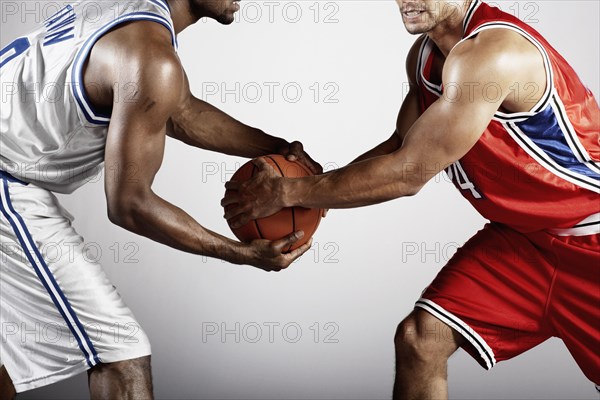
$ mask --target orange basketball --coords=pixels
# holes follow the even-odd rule
[[[243,242],[249,242],[256,239],[262,239],[275,240],[280,239],[296,231],[302,230],[305,234],[302,238],[293,244],[286,252],[293,250],[308,242],[316,230],[320,222],[322,215],[322,209],[309,209],[301,207],[290,207],[283,209],[271,216],[250,221],[245,225],[236,229],[230,228],[237,238]],[[271,165],[280,176],[295,178],[313,175],[310,170],[300,163],[289,161],[282,155],[271,155],[264,158]],[[251,178],[259,170],[250,160],[238,169],[232,177],[232,181],[242,182]],[[234,205],[225,206],[226,211]]]

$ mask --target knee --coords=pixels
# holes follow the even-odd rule
[[[395,348],[397,358],[406,361],[413,363],[422,363],[429,364],[441,362],[446,362],[452,353],[458,348],[451,328],[436,318],[424,312],[413,312],[399,324],[394,338]]]

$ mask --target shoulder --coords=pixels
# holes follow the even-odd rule
[[[112,53],[114,85],[118,86],[119,92],[123,96],[131,100],[129,105],[143,104],[149,101],[164,109],[168,113],[182,103],[187,94],[186,76],[178,56],[172,45],[169,31],[160,25],[152,22],[141,21],[125,25],[113,32],[111,36],[107,36],[108,41],[102,45],[109,46]]]
[[[152,75],[157,74],[157,77],[177,77],[183,75],[183,69],[181,63],[171,42],[171,37],[169,31],[160,25],[152,22],[141,21],[126,25],[117,31],[112,44],[118,54],[120,62],[119,63],[119,68],[136,69],[143,73]]]
[[[170,31],[161,25],[150,21],[136,21],[123,24],[105,34],[95,45],[90,56],[90,61],[106,66],[102,70],[110,75],[110,81],[116,84],[135,84],[141,86],[145,89],[160,88],[169,85],[176,89],[184,82],[184,71],[178,56],[172,44],[172,37]]]
[[[532,67],[538,68],[536,61],[542,62],[541,55],[534,45],[518,33],[511,30],[500,28],[495,28],[480,32],[475,36],[460,42],[452,49],[445,62],[443,75],[445,81],[460,81],[466,79],[477,81],[485,80],[500,83],[504,81],[517,81],[524,71]]]

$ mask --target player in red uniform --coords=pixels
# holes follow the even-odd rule
[[[431,177],[445,169],[461,192],[483,216],[491,221],[459,250],[418,300],[414,311],[398,326],[396,341],[397,371],[394,398],[447,398],[447,358],[461,346],[489,370],[496,362],[511,358],[554,336],[562,339],[586,376],[600,385],[600,167],[600,112],[597,102],[564,59],[536,31],[518,19],[480,1],[397,0],[408,32],[421,34],[407,57],[407,67],[411,88],[400,110],[396,132],[386,141],[360,157],[351,165],[325,175],[298,179],[279,178],[264,161],[256,161],[261,171],[251,182],[226,184],[230,194],[223,199],[223,205],[238,204],[224,216],[234,225],[274,213],[283,207],[345,208],[363,206],[416,194]],[[448,334],[428,335],[441,326]]]

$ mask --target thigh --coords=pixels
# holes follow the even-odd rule
[[[577,363],[588,378],[596,384],[600,384],[600,234],[579,237],[556,237],[552,244],[552,248],[558,259],[558,272],[551,292],[548,311],[548,317],[556,335],[562,339]]]
[[[526,236],[505,226],[491,223],[487,225],[464,245],[441,271],[424,293],[416,306],[430,312],[460,333],[466,340],[464,347],[483,367],[489,369],[498,361],[511,358],[542,342],[552,335],[543,321],[548,290],[554,273],[552,257],[542,253]]]
[[[0,344],[2,359],[18,392],[52,383],[74,375],[102,362],[110,362],[149,355],[150,349],[147,338],[98,263],[86,253],[86,246],[71,224],[71,219],[52,193],[38,187],[0,180],[1,200],[0,230],[2,237],[0,280],[0,320],[2,328],[2,340]]]

